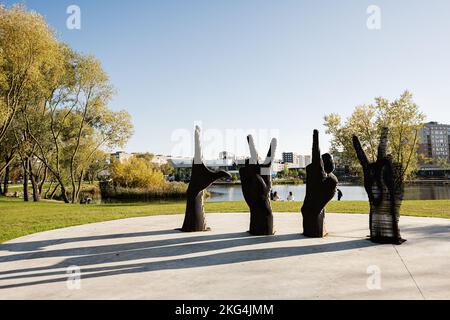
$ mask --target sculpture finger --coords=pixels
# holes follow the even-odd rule
[[[327,154],[322,155],[322,159],[323,163],[324,171],[328,174],[332,173],[335,169],[333,158],[330,153],[325,153]]]
[[[201,130],[199,126],[196,126],[195,131],[195,149],[194,160],[194,164],[202,164],[203,162],[202,151],[200,138]]]
[[[252,135],[249,135],[247,138],[249,146],[250,152],[250,164],[254,165],[258,164],[259,157],[255,146],[254,140]]]
[[[320,163],[321,157],[319,143],[319,132],[318,130],[314,130],[313,139],[312,158],[312,163]]]
[[[270,190],[271,186],[268,185],[264,180],[264,178],[259,175],[257,175],[256,174],[254,183],[256,184],[256,190],[257,190],[263,194],[266,194],[271,191]]]
[[[229,172],[223,171],[219,171],[215,173],[215,181],[217,180],[226,178],[231,179],[231,174],[227,173]]]
[[[359,161],[363,168],[367,167],[369,164],[368,158],[367,157],[361,145],[359,138],[355,135],[354,137],[353,135],[353,145],[357,155]]]
[[[379,160],[383,159],[386,155],[387,151],[387,145],[388,141],[389,129],[385,127],[384,127],[381,134],[379,147],[378,148],[378,158]]]
[[[271,176],[272,172],[272,164],[275,157],[277,146],[277,139],[273,138],[275,139],[272,139],[270,147],[266,158],[263,165],[261,166],[260,170],[260,174],[263,176]]]
[[[269,150],[267,154],[267,156],[264,162],[264,165],[271,165],[275,157],[277,146],[277,139],[275,138],[273,139],[272,139]]]

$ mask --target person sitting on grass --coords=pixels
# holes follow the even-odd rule
[[[274,192],[273,197],[273,201],[280,201],[281,199],[278,194],[278,192]]]
[[[293,192],[289,192],[289,194],[287,198],[288,203],[289,202],[291,202],[295,201],[295,196],[294,198]]]

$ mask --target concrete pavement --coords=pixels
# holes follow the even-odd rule
[[[277,213],[275,217],[276,237],[253,237],[245,233],[249,222],[249,214],[208,214],[207,219],[212,232],[187,234],[172,230],[182,224],[183,216],[161,216],[127,219],[68,228],[31,235],[0,245],[0,299],[450,299],[450,220],[409,217],[401,217],[402,236],[408,240],[403,246],[375,245],[365,239],[368,233],[368,215],[327,214],[327,226],[330,236],[324,239],[308,239],[301,235],[301,214]]]

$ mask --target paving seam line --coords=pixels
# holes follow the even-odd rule
[[[411,272],[407,266],[404,260],[397,249],[396,245],[393,245],[393,247],[403,264],[405,268],[408,272],[416,287],[421,295],[424,301],[426,299],[423,293],[418,284],[413,276]]]

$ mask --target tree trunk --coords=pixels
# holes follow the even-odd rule
[[[32,185],[32,192],[33,200],[34,202],[38,202],[40,199],[38,188],[38,184],[36,180],[36,177],[33,171],[32,166],[32,162],[30,161],[28,161],[29,168],[29,172],[30,178]]]
[[[76,182],[74,178],[72,178],[72,204],[74,204],[78,203],[79,198],[79,194],[81,189],[82,180],[83,180],[84,171],[82,169],[80,176],[77,178],[79,179],[77,183]]]
[[[80,175],[78,184],[76,192],[76,199],[77,201],[75,202],[79,202],[78,201],[80,195],[82,184],[84,174],[84,170],[83,169]]]
[[[76,185],[74,177],[72,175],[71,181],[72,179],[72,187],[71,194],[72,198],[71,200],[72,204],[75,204],[76,202]]]
[[[43,175],[42,179],[38,185],[38,193],[40,198],[42,198],[43,190],[44,185],[47,179],[48,172],[48,168],[45,166]]]
[[[29,177],[28,176],[28,159],[27,159],[23,161],[23,193],[24,201],[27,202],[29,201],[28,182]]]
[[[50,183],[44,195],[44,198],[47,199],[48,199],[48,195],[53,186],[53,181],[50,181]]]
[[[9,186],[10,172],[10,166],[8,165],[5,170],[5,174],[3,184],[3,194],[6,196],[9,190]]]
[[[64,202],[66,203],[70,203],[70,202],[67,196],[67,191],[63,183],[60,182],[61,192],[62,197]]]
[[[60,185],[58,185],[60,184],[56,185],[52,192],[51,192],[49,197],[48,198],[52,200],[53,200],[54,196],[56,193]]]

